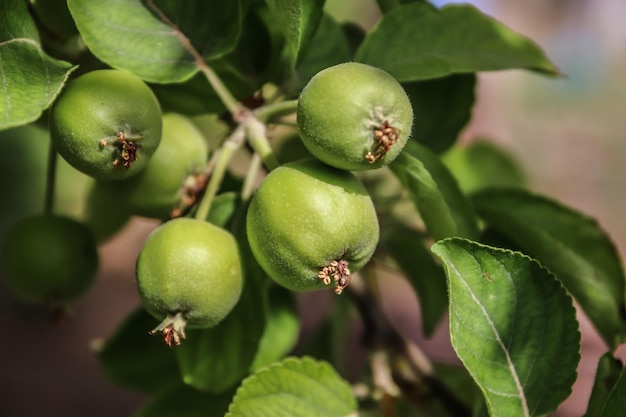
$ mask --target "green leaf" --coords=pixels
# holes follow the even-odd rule
[[[622,369],[621,373],[617,381],[611,390],[599,416],[601,417],[614,417],[623,415],[624,409],[626,409],[626,368]]]
[[[276,24],[282,29],[286,42],[285,46],[289,67],[294,68],[299,62],[311,43],[323,14],[323,8],[325,0],[265,0],[275,18]]]
[[[544,196],[534,194],[522,189],[494,189],[480,192],[474,195],[472,199],[477,211],[487,224],[517,244],[524,252],[538,260],[556,274],[580,305],[608,345],[613,348],[626,339],[626,326],[624,320],[624,273],[620,258],[614,245],[595,220]]]
[[[473,193],[485,188],[496,187],[525,187],[525,176],[516,160],[508,153],[494,143],[485,139],[478,139],[465,146],[453,146],[449,151],[442,155],[442,160],[456,178],[461,189],[466,193]]]
[[[373,30],[369,32],[357,53],[355,60],[385,69],[400,81],[414,81],[442,77],[452,74],[513,69],[527,69],[555,76],[559,72],[535,43],[524,37],[515,33],[497,21],[483,14],[472,5],[449,5],[439,9],[425,3],[413,3],[398,7],[383,16]]]
[[[186,385],[180,384],[156,395],[136,413],[132,417],[223,417],[227,410],[233,395],[231,391],[218,395],[211,395],[196,390]]]
[[[619,378],[624,367],[621,362],[612,355],[611,352],[607,352],[600,358],[587,410],[584,417],[600,417],[602,410],[609,395]]]
[[[437,79],[404,83],[403,86],[410,98],[414,111],[414,120],[411,136],[415,140],[438,153],[447,149],[455,143],[460,133],[470,120],[475,98],[476,75],[472,74],[459,74]]]
[[[226,417],[263,417],[267,416],[312,417],[344,417],[355,414],[357,406],[351,387],[346,381],[342,380],[335,370],[326,362],[317,361],[306,358],[289,358],[278,364],[262,369],[244,381],[237,391]]]
[[[445,200],[435,181],[422,162],[417,158],[411,155],[407,152],[403,152],[388,166],[396,176],[403,186],[408,192],[414,204],[421,216],[431,236],[436,240],[457,235],[457,227],[451,213],[450,209]]]
[[[215,197],[212,203],[208,217],[208,221],[223,228],[235,213],[239,202],[239,197],[238,192],[230,191],[219,194]]]
[[[241,297],[236,306],[223,321],[213,328],[198,330],[188,330],[186,340],[174,349],[184,382],[198,390],[215,394],[224,392],[237,384],[247,375],[256,355],[266,324],[264,299],[262,295],[268,279],[254,258],[245,237],[245,222],[246,204],[239,204],[235,213],[229,220],[228,229],[237,237],[245,271],[245,282]]]
[[[97,358],[107,377],[112,381],[121,386],[148,393],[155,393],[182,382],[173,351],[160,341],[148,334],[155,325],[156,319],[147,313],[143,308],[139,307],[129,314],[118,326],[112,334],[97,351]]]
[[[296,69],[294,83],[290,91],[290,96],[297,97],[301,91],[311,78],[318,72],[328,67],[350,60],[351,56],[347,39],[342,27],[329,16],[324,14],[315,33],[312,43],[317,46],[314,48],[309,48],[301,60]]]
[[[431,337],[441,320],[448,305],[446,280],[444,270],[434,260],[432,256],[425,246],[424,238],[417,232],[405,226],[398,225],[392,229],[386,231],[381,238],[380,244],[396,262],[406,277],[418,296],[425,336]]]
[[[467,199],[461,192],[455,180],[437,156],[423,146],[410,141],[400,155],[390,166],[391,169],[409,193],[432,237],[436,240],[454,236],[475,238],[479,235],[477,218]]]
[[[236,385],[247,374],[255,356],[265,325],[263,299],[260,295],[262,290],[257,278],[251,276],[247,272],[245,284],[240,300],[233,310],[223,321],[213,328],[197,330],[188,330],[186,340],[175,348],[176,356],[184,382],[198,390],[213,393],[221,393]]]
[[[28,12],[25,1],[19,0],[5,0],[0,3],[0,87],[2,94],[0,101],[0,130],[27,124],[38,119],[44,110],[50,106],[59,93],[70,74],[75,68],[69,63],[52,58],[43,51],[36,28]]]
[[[121,2],[116,0],[68,0],[68,5],[83,40],[95,56],[112,67],[130,71],[147,81],[159,83],[180,82],[187,80],[198,71],[198,64],[184,44],[189,43],[201,56],[205,61],[221,57],[234,48],[240,33],[242,10],[240,0],[218,1],[187,0],[183,2],[174,0],[129,0]]]
[[[452,238],[434,244],[432,250],[443,262],[448,278],[450,305],[450,332],[452,344],[457,354],[482,391],[492,416],[542,416],[555,410],[569,395],[577,376],[576,371],[580,356],[580,335],[574,306],[571,298],[555,276],[537,262],[521,253],[493,248],[459,238]]]
[[[293,292],[272,283],[268,284],[265,292],[266,320],[266,325],[253,362],[251,366],[251,371],[255,371],[283,358],[293,349],[298,339],[300,331],[300,325],[296,301]]]
[[[246,15],[243,21],[242,32],[234,49],[221,58],[208,62],[209,66],[221,80],[235,98],[243,100],[251,96],[257,91],[264,79],[262,74],[268,61],[270,46],[270,41],[267,27],[257,14],[251,9]],[[151,87],[157,96],[164,111],[172,111],[189,115],[198,115],[206,113],[222,113],[227,110],[219,96],[202,73],[197,73],[183,83],[169,84],[152,84]]]

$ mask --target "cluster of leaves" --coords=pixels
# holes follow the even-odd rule
[[[416,406],[426,415],[540,416],[554,411],[570,394],[580,356],[580,336],[573,299],[579,304],[609,347],[601,360],[586,416],[613,416],[623,409],[626,396],[626,371],[612,353],[626,338],[623,268],[613,244],[593,219],[524,187],[516,170],[501,150],[479,142],[465,149],[453,145],[471,117],[477,72],[519,68],[557,77],[558,71],[533,42],[515,33],[470,5],[451,5],[438,9],[424,1],[379,1],[381,19],[368,33],[350,24],[340,24],[324,12],[323,0],[236,0],[219,2],[162,0],[76,0],[26,3],[22,0],[6,0],[0,3],[0,57],[3,93],[0,102],[0,127],[3,139],[20,135],[26,124],[37,123],[71,77],[96,68],[110,67],[129,70],[150,84],[164,110],[195,116],[232,111],[222,92],[213,88],[217,76],[240,103],[251,103],[258,92],[270,84],[281,98],[295,98],[309,79],[322,68],[352,60],[383,68],[401,82],[409,95],[416,114],[411,142],[389,168],[362,175],[380,213],[382,233],[378,252],[363,274],[374,275],[379,266],[392,265],[402,272],[419,297],[426,336],[431,335],[445,313],[449,311],[451,342],[464,367],[443,368],[415,358],[416,346],[393,330],[382,314],[372,288],[356,290],[350,296],[365,323],[364,345],[373,364],[381,360],[392,377],[386,381],[374,365],[365,382],[371,389],[361,397],[337,373],[336,339],[349,317],[342,296],[328,322],[313,337],[305,356],[288,358],[299,338],[299,322],[293,293],[271,285],[249,252],[243,228],[245,205],[232,182],[222,187],[212,205],[210,220],[231,230],[239,239],[245,261],[246,285],[239,304],[219,326],[205,330],[190,330],[185,344],[170,350],[145,334],[155,321],[141,308],[129,315],[97,353],[107,375],[121,385],[150,394],[152,398],[136,416],[255,416],[288,414],[293,417],[367,415],[391,403],[394,415],[414,415]]]

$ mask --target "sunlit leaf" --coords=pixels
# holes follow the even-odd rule
[[[383,16],[381,20],[367,36],[358,51],[355,59],[360,62],[376,66],[386,70],[401,81],[414,81],[441,77],[453,74],[512,69],[527,69],[553,75],[559,72],[534,42],[512,31],[502,24],[470,5],[449,5],[437,10],[430,4],[420,2],[407,4],[396,8]]]
[[[482,391],[491,416],[543,416],[553,411],[570,395],[580,357],[580,334],[572,299],[555,276],[537,262],[521,253],[493,248],[459,238],[454,238],[434,243],[432,250],[443,262],[448,278],[450,306],[450,337],[455,351]]]

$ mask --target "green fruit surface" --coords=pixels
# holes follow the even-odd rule
[[[99,259],[94,237],[89,227],[69,218],[50,215],[35,215],[24,218],[13,225],[7,233],[3,247],[3,257],[7,284],[17,298],[26,302],[61,305],[83,294],[91,285],[98,269]]]
[[[352,170],[361,170],[378,168],[393,161],[403,148],[411,133],[413,118],[413,111],[408,97],[402,86],[388,73],[378,68],[354,62],[348,62],[324,69],[315,75],[304,88],[298,99],[297,122],[300,135],[307,149],[317,158],[325,163],[341,169]],[[375,146],[374,131],[370,122],[388,120],[400,133],[397,141],[383,157],[371,163],[364,157]]]
[[[351,272],[356,272],[370,259],[378,243],[379,227],[373,203],[364,187],[354,174],[325,165],[313,158],[309,158],[285,164],[274,170],[262,181],[251,201],[247,215],[247,233],[250,246],[255,257],[267,274],[279,284],[294,291],[303,291],[320,289],[326,287],[318,276],[318,271],[332,261],[345,259]]]
[[[155,96],[150,89],[141,79],[126,71],[107,69],[89,72],[70,82],[53,105],[50,115],[50,127],[53,143],[59,153],[68,163],[86,174],[98,179],[121,179],[137,174],[143,169],[158,146],[161,139],[162,123],[160,106]],[[120,152],[117,141],[117,136],[121,131],[127,139],[138,145],[136,160],[127,168],[120,160]],[[103,145],[103,140],[109,144]]]
[[[201,173],[205,168],[209,152],[207,143],[203,135],[190,119],[184,116],[173,113],[163,114],[163,130],[161,143],[143,171],[136,175],[121,181],[100,181],[97,186],[103,194],[107,194],[111,200],[123,205],[130,214],[161,219],[169,218],[173,208],[177,206],[181,199],[185,182],[194,182],[193,175]]]
[[[149,313],[159,320],[163,320],[167,315],[183,314],[189,328],[208,328],[216,325],[230,312],[239,299],[243,285],[242,268],[237,244],[230,232],[204,221],[187,218],[178,218],[165,223],[153,231],[146,240],[137,260],[136,275],[138,290],[143,305]]]

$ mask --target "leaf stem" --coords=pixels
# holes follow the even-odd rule
[[[262,165],[262,159],[260,155],[255,152],[252,156],[244,181],[242,188],[241,195],[241,199],[244,203],[248,201],[253,193],[256,187],[256,180]]]
[[[221,148],[216,151],[211,162],[214,164],[206,190],[199,205],[195,215],[195,219],[205,220],[207,219],[213,200],[222,182],[229,163],[237,150],[241,147],[245,140],[245,133],[241,124],[223,144]]]
[[[292,114],[297,111],[298,100],[290,100],[286,101],[283,101],[267,105],[264,106],[255,111],[256,116],[258,120],[264,123],[273,119],[279,118],[279,117]]]
[[[244,122],[247,140],[255,151],[259,154],[265,166],[270,170],[277,168],[280,165],[268,141],[266,125],[255,117],[249,117]]]
[[[56,173],[57,157],[57,153],[55,148],[52,142],[50,142],[49,149],[47,164],[46,179],[45,191],[44,206],[44,214],[53,214],[54,210],[55,185]]]
[[[168,18],[154,2],[153,0],[147,0],[146,5],[158,16],[160,20],[166,24],[172,29],[173,33],[179,40],[186,51],[193,57],[196,64],[220,98],[222,102],[233,117],[234,120],[239,120],[242,113],[246,113],[246,110],[232,94],[225,85],[216,73],[208,66],[203,57],[193,45],[187,36],[179,30],[177,25]]]

